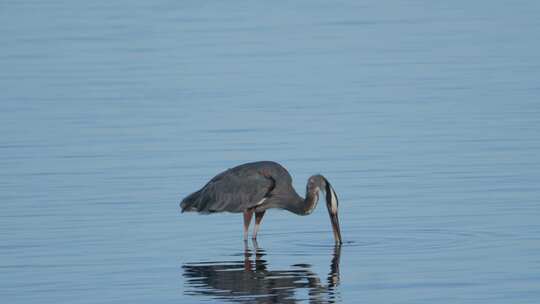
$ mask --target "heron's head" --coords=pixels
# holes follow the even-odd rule
[[[326,189],[326,179],[321,175],[312,175],[308,180],[307,187],[307,191],[310,193],[317,193],[317,196],[319,191],[325,191]]]
[[[332,226],[335,240],[337,244],[341,244],[342,240],[340,230],[338,216],[338,212],[339,204],[337,195],[335,191],[331,185],[326,178],[321,175],[313,175],[308,179],[307,188],[307,193],[312,193],[318,197],[319,191],[324,191],[326,195],[326,203]]]

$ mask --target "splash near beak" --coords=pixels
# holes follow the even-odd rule
[[[336,194],[333,188],[326,179],[326,199],[327,207],[329,214],[332,226],[334,237],[336,244],[342,244],[342,240],[339,223],[338,214],[338,199]]]

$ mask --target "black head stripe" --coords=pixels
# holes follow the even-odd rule
[[[331,202],[331,198],[332,192],[331,194],[332,189],[330,183],[325,178],[326,185],[326,189],[325,189],[326,194],[326,198],[327,202]]]

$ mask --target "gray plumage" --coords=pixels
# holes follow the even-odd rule
[[[264,198],[270,201],[265,201],[266,205],[280,199],[292,201],[296,201],[303,200],[296,192],[292,186],[292,179],[287,170],[277,163],[269,161],[261,161],[259,162],[247,163],[227,170],[217,175],[199,190],[191,194],[183,200],[181,204],[182,212],[193,211],[203,213],[224,212],[243,212],[248,209],[253,208]]]

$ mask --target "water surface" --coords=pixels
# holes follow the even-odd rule
[[[344,1],[248,2],[186,1],[5,1],[0,4],[0,141],[0,296],[5,303],[191,303],[204,302],[357,303],[537,303],[540,299],[540,102],[540,41],[540,5],[535,1],[455,1],[447,3],[428,1]],[[340,198],[340,218],[345,245],[335,249],[325,208],[319,207],[311,216],[301,217],[282,211],[266,213],[257,245],[243,242],[241,215],[202,216],[178,213],[179,200],[228,167],[254,160],[275,160],[289,168],[299,193],[310,175],[322,172],[332,183]]]

